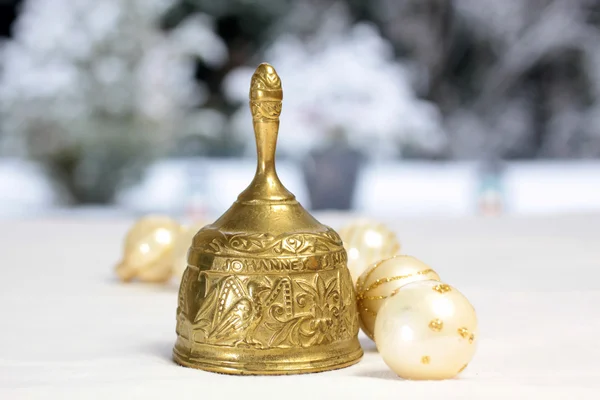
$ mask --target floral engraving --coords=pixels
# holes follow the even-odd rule
[[[281,81],[279,77],[275,72],[269,73],[267,69],[259,67],[253,75],[251,79],[251,91],[256,90],[268,90],[272,91],[277,90],[281,90]]]
[[[254,121],[274,121],[278,120],[281,113],[282,107],[282,102],[278,101],[251,101],[250,104],[251,113]]]
[[[333,251],[343,251],[343,243],[335,231],[331,230],[321,233],[306,233],[288,234],[277,237],[264,233],[249,234],[245,233],[236,233],[226,234],[213,230],[202,230],[197,234],[193,245],[194,251],[217,255],[259,255],[263,256],[298,255],[313,255],[326,254]]]
[[[194,342],[218,345],[263,348],[275,348],[304,347],[330,343],[351,338],[357,334],[358,327],[352,294],[351,280],[344,267],[331,270],[286,276],[270,275],[253,275],[247,276],[233,275],[225,276],[208,271],[202,272],[207,285],[206,295],[200,302],[197,313],[193,316],[185,315]]]

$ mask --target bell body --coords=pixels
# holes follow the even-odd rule
[[[188,254],[188,266],[183,275],[179,293],[177,315],[177,341],[174,348],[174,360],[181,365],[217,372],[235,374],[289,374],[315,372],[341,368],[358,362],[363,353],[357,338],[358,320],[353,283],[347,267],[347,255],[338,234],[312,217],[281,184],[274,170],[274,156],[281,105],[281,91],[279,79],[272,67],[262,63],[252,79],[251,104],[258,150],[258,168],[254,180],[226,213],[214,223],[203,228],[195,235]]]

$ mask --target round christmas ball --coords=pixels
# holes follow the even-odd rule
[[[129,281],[135,278],[145,282],[165,282],[170,278],[173,272],[173,263],[172,254],[175,241],[180,232],[180,226],[178,222],[166,216],[156,216],[152,215],[143,217],[134,223],[125,237],[123,257],[116,268],[116,273],[122,281]]]
[[[348,255],[348,267],[354,283],[355,283],[363,272],[373,263],[379,260],[388,258],[399,253],[401,246],[394,232],[383,224],[372,220],[361,219],[353,222],[338,231]]]
[[[469,301],[457,290],[449,285],[436,281],[418,281],[403,286],[381,306],[375,325],[376,345],[385,362],[396,374],[405,379],[426,380],[436,380],[452,378],[464,370],[474,355],[478,336],[478,328],[475,310]]]
[[[387,299],[396,291],[401,287],[412,282],[423,280],[434,280],[439,281],[439,276],[431,267],[414,257],[407,255],[396,255],[387,259],[379,261],[373,264],[361,275],[356,284],[360,327],[372,340],[376,318],[380,308]]]

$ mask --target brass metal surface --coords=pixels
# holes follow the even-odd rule
[[[194,237],[188,255],[188,266],[183,275],[178,298],[177,319],[177,339],[173,353],[175,362],[185,366],[228,374],[293,374],[325,371],[349,366],[359,361],[363,353],[357,338],[358,324],[355,292],[347,265],[347,255],[339,236],[333,229],[321,224],[307,212],[281,183],[275,170],[275,153],[283,95],[280,78],[272,66],[262,63],[251,78],[250,103],[257,147],[258,163],[254,179],[233,205],[216,222],[201,229]]]

